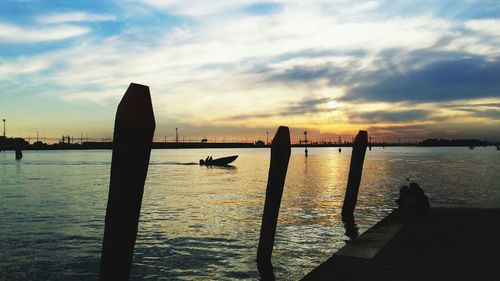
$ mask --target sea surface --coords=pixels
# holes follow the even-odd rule
[[[131,280],[258,280],[255,261],[269,165],[269,149],[255,149],[201,149],[153,150],[145,190],[131,276]],[[111,150],[96,151],[25,151],[22,161],[15,161],[13,152],[0,152],[0,280],[97,280],[109,182]],[[409,181],[418,182],[430,198],[432,206],[500,207],[500,152],[491,147],[473,149],[455,148],[388,147],[384,149],[376,148],[367,152],[355,217],[361,234],[394,209],[399,187]],[[309,157],[305,158],[303,149],[292,150],[279,217],[273,259],[277,280],[298,280],[348,242],[340,216],[352,149],[344,147],[341,154],[335,148],[309,148]],[[199,159],[211,155],[215,158],[239,154],[232,168],[205,167],[197,165]]]

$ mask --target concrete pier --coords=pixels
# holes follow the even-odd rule
[[[499,280],[500,276],[500,209],[458,208],[433,208],[427,218],[418,221],[404,223],[398,222],[390,215],[347,245],[322,264],[305,276],[302,280],[340,280],[344,281],[355,280],[403,280],[407,281],[460,280]]]

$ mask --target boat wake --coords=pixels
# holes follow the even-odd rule
[[[159,162],[155,163],[150,163],[150,165],[199,165],[199,163],[195,162]]]

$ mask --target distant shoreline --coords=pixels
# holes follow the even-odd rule
[[[245,148],[269,148],[271,145],[256,145],[252,143],[153,143],[152,149],[227,149],[236,148],[240,149]],[[106,143],[78,144],[54,144],[50,145],[46,144],[40,145],[22,145],[18,147],[22,150],[71,150],[109,150],[113,148],[112,142],[105,142]],[[392,144],[373,144],[372,147],[452,147],[470,147],[467,145],[431,145],[409,144],[390,143]],[[351,143],[347,143],[340,146],[337,144],[310,144],[306,146],[309,148],[314,148],[329,147],[333,148],[346,147],[352,147]],[[16,150],[16,147],[11,146],[7,147],[0,147],[0,151],[12,151]],[[304,148],[305,144],[292,144],[291,147]],[[495,146],[495,144],[481,145],[480,147],[486,147]]]
[[[53,144],[48,144],[38,141],[32,144],[21,138],[10,138],[0,137],[0,151],[5,150],[14,150],[18,149],[25,150],[82,150],[105,149],[113,149],[113,141],[103,142],[93,142],[73,143],[61,142]],[[476,147],[497,146],[500,144],[491,142],[472,139],[458,139],[454,140],[438,139],[428,139],[418,143],[403,142],[391,143],[380,142],[368,144],[369,147],[468,147],[472,149]],[[152,149],[196,149],[231,148],[269,148],[271,144],[265,144],[262,140],[254,143],[242,142],[153,142]],[[336,148],[343,147],[352,147],[352,143],[347,141],[342,143],[332,142],[316,142],[312,141],[307,143],[297,143],[290,145],[293,147],[332,147]]]

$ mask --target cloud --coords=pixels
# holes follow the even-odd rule
[[[492,102],[483,102],[481,103],[477,103],[461,104],[457,104],[449,105],[448,107],[460,109],[463,108],[479,108],[477,107],[486,108],[499,108],[500,110],[500,103]]]
[[[412,139],[420,137],[426,137],[433,134],[429,132],[431,131],[431,126],[427,125],[412,125],[402,124],[404,125],[388,126],[376,126],[378,125],[369,126],[368,129],[370,136],[374,136],[373,142],[380,142],[384,141],[387,142],[398,141],[395,139],[404,136],[412,136]],[[385,138],[380,140],[380,137]]]
[[[331,98],[307,98],[296,104],[290,105],[285,108],[280,114],[285,116],[292,115],[300,115],[312,113],[318,113],[328,111],[333,110],[327,107],[327,103],[331,101]]]
[[[173,14],[178,14],[192,16],[199,16],[218,13],[223,11],[227,12],[232,11],[245,5],[249,5],[261,2],[265,2],[261,0],[245,0],[223,1],[215,1],[193,0],[141,0],[146,4],[150,6],[155,8],[164,10],[169,12]]]
[[[278,11],[283,7],[280,3],[266,3],[262,2],[264,3],[259,3],[251,4],[246,6],[245,9],[246,12],[261,15],[274,13]]]
[[[402,73],[398,72],[390,73],[382,79],[376,79],[368,77],[369,80],[363,85],[349,89],[343,100],[361,100],[396,101],[435,101],[454,100],[485,97],[500,97],[500,60],[488,61],[481,58],[472,58],[468,59],[446,60],[433,62],[421,68],[407,71]]]
[[[497,110],[491,109],[487,110],[478,110],[473,112],[473,116],[476,117],[489,119],[496,120],[500,120],[500,109],[495,109]]]
[[[478,138],[492,140],[498,140],[498,123],[494,124],[483,124],[479,125],[476,123],[437,123],[435,124],[403,125],[395,126],[378,126],[376,125],[368,127],[368,131],[374,142],[378,142],[385,141],[385,142],[410,141],[423,140],[427,138],[449,138],[454,139],[463,138]]]
[[[37,21],[44,24],[57,24],[73,22],[87,22],[110,21],[115,21],[116,19],[115,15],[103,14],[91,14],[84,12],[69,12],[65,13],[60,13],[41,16],[37,18]]]
[[[251,113],[249,114],[243,114],[231,116],[228,118],[226,118],[232,121],[238,121],[250,119],[261,118],[269,118],[273,116],[274,116],[278,115],[274,113],[254,113],[256,114]]]
[[[326,78],[330,80],[334,80],[335,75],[340,73],[344,73],[344,69],[329,65],[323,65],[321,66],[295,66],[289,69],[285,69],[279,73],[269,76],[270,80],[282,81],[292,83],[304,83],[317,81],[317,80],[322,78]],[[341,78],[345,78],[339,74]],[[341,85],[343,81],[339,81]]]
[[[410,122],[428,120],[432,118],[432,112],[429,110],[423,110],[415,109],[413,110],[407,110],[385,111],[363,112],[351,113],[350,116],[351,121],[358,123],[406,123]]]
[[[500,36],[500,19],[477,19],[475,20],[470,20],[465,22],[464,25],[466,28],[474,32],[480,32],[487,35],[496,36]]]
[[[381,6],[381,1],[366,1],[364,2],[358,3],[342,10],[342,13],[347,13],[356,14],[368,12],[372,11]]]
[[[47,58],[43,57],[38,57],[36,58],[19,58],[13,61],[9,61],[0,59],[0,79],[15,75],[24,74],[41,71],[50,67],[52,63]]]
[[[494,120],[500,120],[500,103],[490,102],[486,103],[482,103],[460,104],[455,104],[447,106],[449,108],[457,112],[464,113],[468,116],[478,118],[482,118]]]
[[[0,41],[18,43],[32,43],[50,41],[58,41],[82,35],[88,33],[90,30],[84,27],[69,25],[63,25],[51,27],[24,27],[10,24],[0,23]]]
[[[235,115],[228,118],[234,120],[242,120],[260,118],[269,118],[275,116],[301,116],[309,114],[315,114],[323,112],[328,112],[334,110],[328,107],[328,102],[333,100],[330,98],[307,98],[301,101],[285,105],[276,105],[276,109],[272,112],[260,113],[243,114]]]
[[[79,91],[75,93],[69,93],[62,96],[60,98],[65,101],[79,102],[80,101],[87,101],[95,103],[101,105],[105,105],[108,100],[111,99],[118,100],[123,94],[123,88],[113,88],[115,89],[110,89],[91,91]]]

